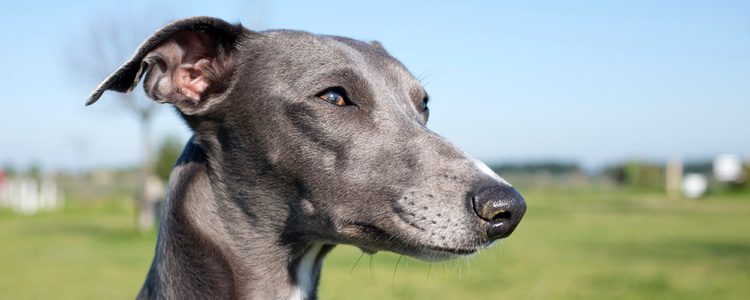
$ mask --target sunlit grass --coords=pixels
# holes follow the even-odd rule
[[[554,194],[529,192],[525,194],[529,205],[527,216],[514,235],[499,245],[473,258],[453,262],[428,264],[409,259],[401,262],[391,284],[398,255],[375,255],[374,280],[370,276],[367,264],[361,261],[351,274],[343,271],[351,267],[359,253],[353,247],[340,247],[326,263],[321,291],[322,298],[350,299],[409,299],[417,297],[428,299],[484,299],[491,294],[494,298],[527,299],[746,299],[750,293],[750,199],[710,199],[698,202],[669,200],[657,195],[629,195],[578,193]]]
[[[750,197],[709,198],[701,201],[667,200],[659,195],[588,192],[545,192],[525,191],[529,209],[526,217],[512,237],[472,258],[430,264],[392,254],[363,255],[356,247],[338,246],[326,260],[320,290],[320,299],[588,299],[748,299],[750,293]],[[130,299],[136,294],[141,285],[153,253],[155,233],[140,234],[133,230],[132,207],[124,201],[115,199],[101,202],[72,202],[62,211],[29,216],[0,212],[0,299]]]
[[[0,215],[0,299],[117,299],[132,298],[142,282],[153,252],[155,233],[139,233],[133,229],[132,208],[124,202],[105,201],[98,203],[72,203],[62,211],[29,216],[15,215],[5,212]]]

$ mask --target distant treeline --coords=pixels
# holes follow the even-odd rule
[[[508,163],[498,164],[491,165],[492,170],[498,173],[512,173],[535,174],[565,175],[575,173],[580,173],[581,168],[577,163],[571,162],[544,161],[542,162]]]
[[[490,166],[493,171],[505,173],[511,172],[516,173],[529,173],[527,174],[542,173],[556,175],[562,175],[581,172],[582,168],[578,163],[566,161],[542,161],[538,162],[497,163]],[[625,169],[638,169],[643,168],[652,170],[658,172],[663,172],[665,168],[664,163],[640,161],[626,161],[609,165],[592,174],[615,177],[619,177],[625,172]],[[712,161],[708,160],[701,160],[697,161],[689,161],[684,163],[683,169],[685,173],[693,173],[710,174],[712,171]]]
[[[492,165],[491,169],[500,174],[510,176],[514,175],[531,176],[548,176],[563,177],[583,175],[588,178],[606,180],[619,186],[650,190],[664,190],[666,180],[666,167],[664,162],[630,160],[608,165],[598,170],[583,172],[583,168],[577,163],[568,161],[552,161],[509,163],[500,163]],[[683,173],[698,173],[703,174],[711,178],[713,171],[713,165],[711,160],[692,160],[683,163]],[[750,175],[750,170],[746,171]]]

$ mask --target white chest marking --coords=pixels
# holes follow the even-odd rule
[[[323,246],[322,244],[316,243],[310,247],[300,260],[296,272],[297,285],[294,289],[290,297],[290,300],[304,300],[309,299],[309,297],[315,287],[315,282],[316,280],[314,272],[317,258]]]

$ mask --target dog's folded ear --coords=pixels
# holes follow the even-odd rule
[[[225,91],[228,87],[229,79],[235,66],[236,43],[245,30],[241,25],[233,25],[217,18],[205,17],[194,17],[173,22],[167,25],[148,38],[136,51],[133,57],[107,78],[95,89],[87,100],[86,105],[90,105],[97,101],[106,90],[111,90],[124,93],[132,90],[145,74],[144,89],[149,97],[159,102],[171,103],[186,114],[194,114],[205,110],[213,96]]]

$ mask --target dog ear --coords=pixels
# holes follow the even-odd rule
[[[205,110],[209,105],[210,97],[226,90],[230,76],[235,66],[236,42],[245,30],[241,25],[232,25],[220,19],[208,17],[194,17],[173,22],[167,25],[148,38],[136,51],[134,56],[108,77],[95,89],[87,100],[86,105],[90,105],[97,101],[106,90],[111,90],[124,93],[131,91],[145,74],[144,89],[149,97],[161,103],[171,103],[184,113],[189,115]]]

